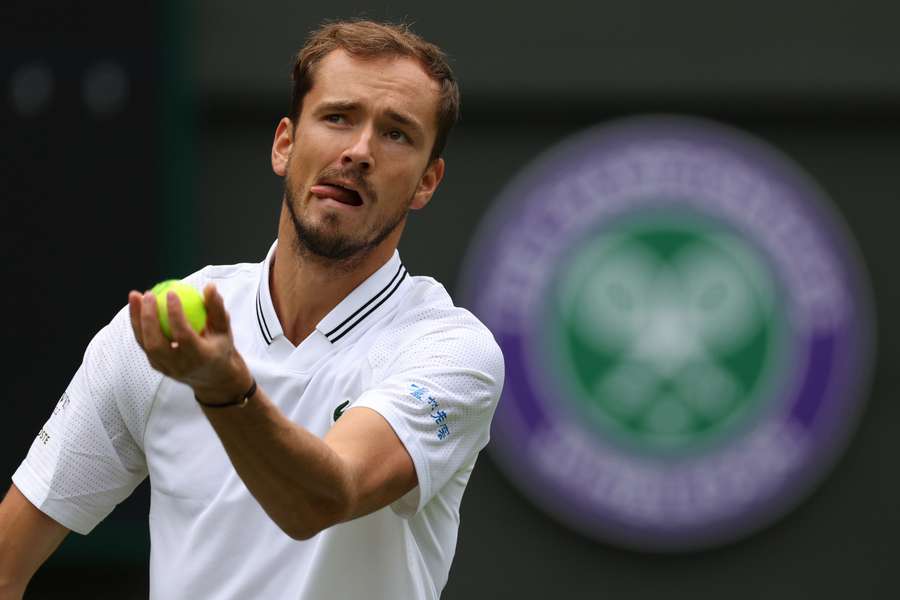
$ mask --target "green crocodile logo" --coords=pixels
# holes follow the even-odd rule
[[[333,414],[333,421],[336,422],[342,415],[345,408],[351,403],[347,400],[336,407]]]

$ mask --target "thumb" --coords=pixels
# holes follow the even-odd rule
[[[211,333],[230,334],[230,319],[224,305],[224,300],[218,292],[214,284],[210,283],[204,287],[204,302],[207,312],[207,330]]]

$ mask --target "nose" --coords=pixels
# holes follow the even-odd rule
[[[353,143],[344,150],[340,159],[342,167],[354,167],[363,172],[367,172],[371,170],[374,165],[374,157],[372,151],[373,135],[372,128],[368,127],[360,129],[360,133],[354,138]]]

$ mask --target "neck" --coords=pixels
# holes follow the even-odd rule
[[[352,291],[388,261],[393,254],[403,228],[402,224],[380,244],[365,255],[341,262],[298,254],[295,243],[296,234],[284,207],[279,222],[278,242],[269,275],[269,283],[273,304],[285,336],[296,346],[312,333],[319,322]]]

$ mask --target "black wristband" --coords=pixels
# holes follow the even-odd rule
[[[252,378],[252,382],[247,392],[233,400],[225,403],[207,403],[200,401],[195,393],[195,400],[202,406],[206,408],[223,408],[236,406],[241,407],[245,406],[250,398],[256,393],[257,385],[255,378]]]

